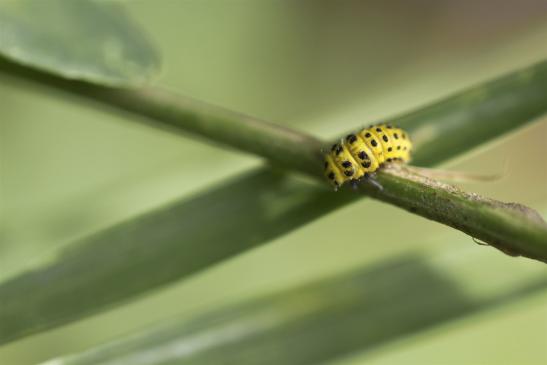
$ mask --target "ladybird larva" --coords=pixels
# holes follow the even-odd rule
[[[325,169],[324,173],[326,177],[336,190],[345,183],[349,181],[356,181],[369,174],[374,172],[385,163],[396,161],[409,162],[412,148],[412,144],[406,132],[399,128],[386,124],[377,124],[364,129],[356,133],[350,134],[338,143],[334,144],[330,150],[325,156]]]

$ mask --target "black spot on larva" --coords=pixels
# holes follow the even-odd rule
[[[345,173],[344,174],[349,177],[353,175],[354,173],[354,171],[352,170],[347,170],[343,172]]]
[[[362,160],[368,159],[368,156],[366,152],[365,151],[361,151],[358,153],[358,157]]]
[[[347,136],[346,139],[349,143],[353,143],[357,141],[357,137],[353,134],[351,134]]]
[[[381,128],[377,127],[376,130],[378,132],[382,132]]]
[[[365,135],[366,138],[370,138],[371,136],[371,134],[367,132]]]
[[[365,168],[369,168],[371,166],[371,162],[370,161],[366,161],[366,162],[360,164]]]
[[[343,149],[342,146],[339,145],[338,144],[335,152],[337,155],[341,153]]]
[[[371,145],[374,147],[378,146],[377,145],[377,141],[373,139],[371,141]]]
[[[388,150],[388,152],[392,152],[393,148],[392,150],[392,147],[389,147]]]
[[[341,164],[343,167],[348,168],[352,167],[352,166],[351,162],[346,160],[347,161],[343,161]]]
[[[386,158],[388,159],[385,161],[390,162],[392,161],[392,158]]]
[[[398,139],[399,137],[397,133],[394,133],[393,136],[395,139]]]
[[[324,163],[324,167],[325,169],[328,168],[329,163],[326,161]]]
[[[406,135],[404,132],[402,135],[403,140],[404,139],[406,139]]]
[[[385,126],[389,129],[392,129],[393,127],[393,126],[389,124]]]
[[[398,147],[397,145],[397,150],[400,150],[401,148],[400,144]]]
[[[388,142],[388,137],[385,135],[383,135],[382,138],[384,141],[384,142]]]
[[[328,175],[328,178],[332,180],[333,180],[335,176],[334,172],[330,172]]]
[[[335,186],[337,186],[338,188],[339,184],[337,181],[336,181],[334,181]]]

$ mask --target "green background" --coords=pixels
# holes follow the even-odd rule
[[[347,130],[417,107],[468,86],[547,58],[547,11],[538,11],[541,2],[484,1],[475,4],[427,1],[386,3],[379,1],[328,2],[324,1],[160,1],[124,1],[162,55],[163,71],[156,83],[180,93],[328,138]],[[259,159],[147,126],[56,93],[7,78],[0,78],[0,153],[1,183],[0,278],[4,278],[73,240],[183,196],[189,196],[261,163]],[[505,257],[493,249],[478,247],[464,234],[366,198],[268,244],[227,261],[185,281],[163,288],[105,313],[1,347],[0,364],[31,364],[108,341],[135,329],[177,316],[189,317],[206,310],[403,253],[419,250],[433,256],[459,246],[462,254],[479,249],[492,256],[493,269],[515,265],[540,270],[542,263]],[[338,364],[358,364],[365,360],[373,364],[424,363],[539,364],[547,362],[547,292],[407,337],[362,354],[355,354],[339,360]],[[463,188],[502,200],[524,203],[547,215],[547,122],[545,118],[529,127],[446,164],[446,168],[497,173],[507,167],[506,177],[494,183],[465,184]],[[364,220],[370,222],[365,233],[358,229]],[[478,288],[471,285],[461,290],[472,293]]]

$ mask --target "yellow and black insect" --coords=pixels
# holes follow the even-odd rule
[[[406,132],[399,128],[388,124],[378,124],[362,130],[355,134],[350,134],[344,139],[332,146],[330,151],[326,154],[324,163],[325,175],[336,190],[346,182],[350,182],[355,183],[362,178],[366,178],[371,182],[381,188],[378,183],[371,179],[371,174],[386,162],[398,161],[409,162],[412,148],[412,144]]]

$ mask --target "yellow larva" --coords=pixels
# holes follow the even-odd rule
[[[386,162],[396,161],[409,162],[412,144],[406,132],[399,128],[386,124],[378,124],[362,130],[355,134],[350,134],[343,140],[339,143],[334,144],[331,149],[325,156],[325,175],[335,189],[341,186],[348,181],[356,181],[364,177],[368,177],[370,173],[375,171]]]

